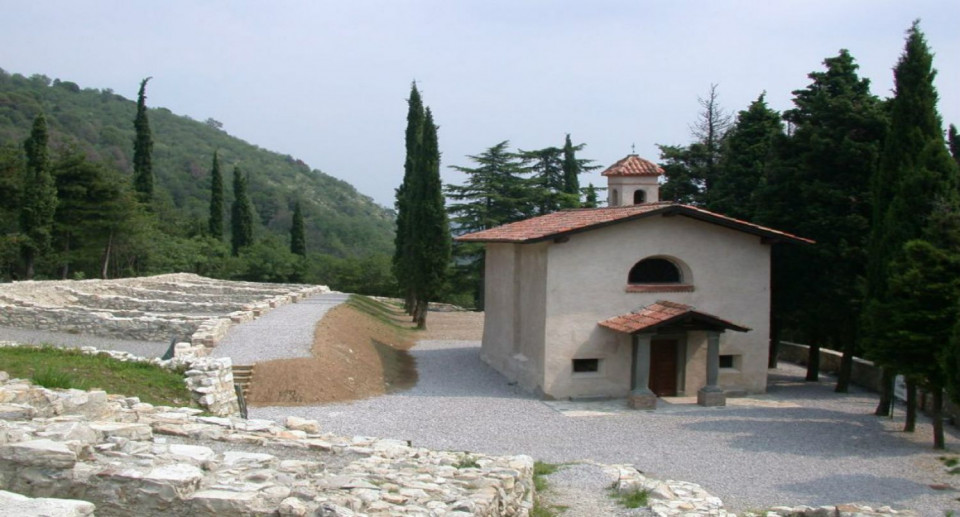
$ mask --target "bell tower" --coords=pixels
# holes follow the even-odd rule
[[[659,202],[659,177],[665,173],[659,166],[633,153],[613,164],[601,174],[607,178],[608,184],[608,207],[627,206],[646,203]]]

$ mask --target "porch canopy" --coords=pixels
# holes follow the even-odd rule
[[[727,330],[746,332],[751,329],[696,310],[692,306],[661,300],[633,312],[598,322],[600,326],[619,332],[633,334],[654,332],[663,327],[667,327],[685,330],[704,330],[721,332]]]
[[[649,381],[651,350],[651,338],[659,330],[664,329],[688,331],[693,330],[707,331],[707,384],[698,391],[698,404],[705,406],[725,406],[725,395],[717,384],[719,367],[719,335],[726,330],[746,332],[751,329],[696,310],[692,306],[661,300],[633,312],[601,321],[597,324],[614,331],[633,335],[633,383],[628,401],[629,405],[636,409],[654,409],[656,405],[656,396],[649,388]]]

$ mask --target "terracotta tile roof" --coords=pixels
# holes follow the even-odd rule
[[[681,215],[767,238],[811,245],[814,241],[769,228],[714,213],[692,206],[666,202],[660,202],[628,206],[585,209],[564,210],[457,237],[456,240],[464,242],[501,242],[524,243],[535,242],[617,223],[657,215]]]
[[[660,300],[637,311],[598,322],[600,326],[619,332],[632,334],[646,330],[651,330],[673,323],[691,323],[706,327],[743,332],[749,331],[750,329],[705,313],[697,311],[691,306],[664,300]]]
[[[659,176],[665,173],[663,169],[653,163],[634,154],[631,154],[612,165],[602,173],[602,176]]]

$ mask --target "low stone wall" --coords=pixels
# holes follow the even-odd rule
[[[365,515],[527,516],[532,506],[534,460],[527,456],[500,457],[423,449],[400,441],[361,437],[343,437],[321,432],[318,422],[291,417],[282,425],[269,421],[197,416],[197,410],[151,406],[133,398],[72,390],[54,391],[30,385],[27,381],[10,380],[0,371],[0,489],[27,496],[68,498],[94,503],[97,516],[151,516],[264,516],[268,515],[346,517]]]
[[[873,391],[879,391],[880,381],[880,369],[870,361],[855,357],[852,370],[851,383]],[[809,346],[796,343],[781,341],[778,352],[778,359],[806,366],[808,364]],[[842,353],[831,349],[820,348],[820,367],[821,371],[835,375],[839,373]]]
[[[0,326],[66,332],[152,342],[189,341],[194,346],[213,347],[225,334],[231,325],[251,320],[274,308],[299,301],[309,296],[330,291],[328,287],[299,284],[268,284],[215,280],[189,274],[170,274],[152,277],[111,280],[49,281],[31,281],[0,285]]]
[[[238,416],[240,412],[238,400],[235,392],[231,360],[227,358],[211,358],[196,354],[197,350],[186,343],[177,344],[179,353],[172,359],[166,360],[141,358],[126,352],[101,350],[91,347],[80,347],[82,353],[93,355],[105,355],[124,362],[145,362],[178,372],[183,372],[185,385],[191,394],[193,401],[210,413],[219,416]],[[37,347],[36,345],[23,345],[11,342],[0,342],[0,347],[22,346]]]

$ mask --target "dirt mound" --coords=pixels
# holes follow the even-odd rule
[[[382,320],[344,304],[333,309],[319,322],[315,331],[312,351],[314,358],[287,359],[265,362],[256,364],[254,381],[247,401],[251,406],[308,405],[361,399],[411,387],[417,383],[416,360],[407,352],[417,341],[437,339],[478,340],[482,337],[483,313],[466,312],[432,313],[428,316],[428,331],[416,331],[402,314],[397,314],[386,320]]]

